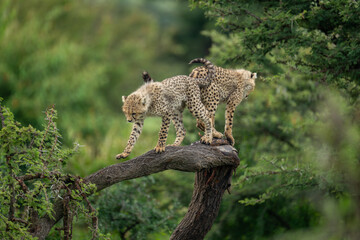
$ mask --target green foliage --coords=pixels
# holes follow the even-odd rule
[[[53,107],[48,108],[45,112],[45,125],[42,131],[36,129],[31,126],[25,127],[15,120],[13,115],[8,108],[2,106],[0,97],[0,116],[1,120],[0,131],[0,177],[2,180],[0,186],[0,238],[5,239],[33,239],[30,234],[37,219],[46,216],[53,218],[53,202],[64,200],[64,207],[68,208],[68,222],[65,223],[69,228],[72,223],[73,212],[91,215],[95,214],[95,211],[87,210],[82,201],[89,194],[95,191],[94,186],[84,184],[80,178],[64,173],[63,167],[71,156],[77,151],[79,145],[76,143],[73,149],[63,149],[60,142],[61,136],[56,125],[57,113]],[[94,226],[94,235],[98,235],[97,226]]]
[[[117,185],[105,190],[101,195],[94,200],[98,210],[100,222],[99,223],[100,228],[104,231],[112,233],[114,238],[115,233],[122,239],[149,239],[149,233],[162,233],[169,236],[172,230],[176,227],[175,220],[179,217],[174,210],[178,207],[175,203],[172,210],[159,210],[160,203],[149,194],[147,189],[154,184],[161,184],[154,181],[153,177],[148,177],[124,183]]]
[[[234,135],[242,166],[234,181],[233,196],[226,199],[220,213],[220,218],[209,235],[208,239],[305,239],[328,239],[330,235],[335,239],[358,239],[360,232],[353,227],[360,224],[360,207],[358,203],[359,165],[360,153],[358,147],[360,134],[359,101],[359,50],[360,38],[356,29],[360,27],[359,20],[359,3],[354,1],[253,1],[190,1],[193,7],[203,8],[209,18],[215,19],[221,31],[213,30],[203,32],[214,41],[210,53],[210,59],[222,66],[243,67],[257,72],[259,77],[256,88],[247,101],[242,103],[235,114],[234,127]],[[221,119],[217,125],[217,129],[223,127],[224,123]]]
[[[359,83],[359,72],[360,36],[357,29],[360,24],[359,16],[360,8],[358,1],[347,0],[335,1],[254,1],[256,2],[223,0],[217,1],[206,1],[191,1],[193,6],[198,6],[206,10],[207,16],[215,18],[218,25],[231,34],[218,33],[213,31],[206,33],[211,36],[215,43],[211,50],[213,56],[221,63],[239,63],[246,67],[250,67],[257,71],[262,72],[267,68],[272,69],[273,74],[278,69],[278,65],[285,65],[302,74],[308,78],[315,79],[319,82],[334,84],[350,93],[354,99],[359,97],[360,88]],[[256,66],[252,66],[255,62]]]

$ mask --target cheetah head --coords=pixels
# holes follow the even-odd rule
[[[255,88],[255,81],[257,77],[257,73],[253,73],[249,72],[249,74],[245,81],[244,92],[243,98],[246,99],[247,99],[249,95]]]
[[[149,106],[149,102],[146,96],[145,96],[141,94],[132,94],[127,97],[126,96],[122,96],[123,105],[122,109],[126,117],[128,122],[132,122],[141,121],[145,119],[147,111]]]

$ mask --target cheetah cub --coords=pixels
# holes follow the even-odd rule
[[[257,74],[243,69],[232,70],[214,66],[215,72],[209,80],[206,86],[201,86],[201,100],[210,114],[212,122],[212,129],[213,137],[220,138],[224,135],[215,129],[215,120],[214,122],[215,113],[219,103],[226,103],[225,124],[225,136],[232,146],[235,142],[232,134],[232,130],[234,113],[236,106],[240,104],[242,100],[247,98],[250,93],[255,89],[255,79],[257,78]],[[189,76],[193,78],[204,78],[208,73],[208,69],[202,66],[200,66],[192,70],[191,74]],[[189,64],[196,63],[203,63],[206,61],[200,57],[191,61]],[[198,129],[204,130],[204,126],[200,119],[198,119],[197,123]]]
[[[214,71],[214,66],[206,60],[201,62],[205,64],[208,70],[208,74],[204,75],[204,79],[195,79],[185,75],[181,75],[166,79],[161,82],[154,82],[148,73],[144,72],[143,77],[145,84],[127,97],[122,96],[123,105],[122,109],[128,121],[134,123],[130,137],[124,151],[116,156],[117,159],[126,158],[131,152],[142,130],[144,119],[149,116],[157,116],[162,118],[162,125],[159,134],[159,138],[155,150],[158,153],[165,151],[165,147],[170,121],[172,121],[176,130],[176,138],[172,146],[176,146],[180,145],[184,138],[186,132],[183,124],[182,117],[183,109],[187,106],[192,115],[201,120],[204,124],[205,135],[199,140],[203,143],[210,144],[212,140],[212,125],[209,113],[201,102],[200,93],[200,85],[206,85]]]

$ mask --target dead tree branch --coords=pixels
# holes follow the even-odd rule
[[[229,183],[232,171],[238,166],[239,162],[236,150],[229,145],[215,146],[210,146],[202,144],[193,144],[189,146],[173,147],[167,147],[165,153],[157,154],[152,150],[142,155],[127,161],[109,166],[98,171],[85,178],[85,182],[95,184],[98,191],[122,181],[141,177],[171,169],[176,170],[190,172],[199,172],[203,174],[209,171],[209,174],[204,179],[206,180],[198,182],[196,179],[194,193],[195,195],[197,181],[200,187],[205,184],[208,191],[214,186],[216,192],[211,193],[206,196],[212,197],[217,195],[215,200],[218,206],[224,191],[229,187]],[[64,216],[63,201],[59,199],[54,205],[54,212],[53,219],[48,216],[43,217],[32,223],[32,235],[41,239],[45,239],[52,227]],[[209,224],[205,225],[206,230],[202,231],[206,234],[217,214],[218,207],[210,210],[212,216],[203,215],[203,217],[212,217],[210,226]],[[223,180],[219,187],[218,179],[225,176],[228,178]],[[226,166],[225,170],[222,170],[221,166]],[[213,199],[209,199],[206,201],[213,201]],[[189,212],[192,208],[189,205]],[[215,177],[210,176],[215,173]],[[193,198],[192,202],[197,200]],[[175,231],[180,232],[177,228]],[[192,223],[191,227],[195,227]],[[202,223],[198,222],[195,225]]]

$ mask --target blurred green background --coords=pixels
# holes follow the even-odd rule
[[[358,239],[360,226],[360,172],[359,168],[360,148],[359,59],[359,7],[350,1],[286,1],[278,8],[279,1],[253,1],[250,5],[244,1],[193,1],[159,0],[84,0],[80,1],[60,0],[45,1],[37,0],[1,0],[0,5],[0,94],[6,106],[10,107],[18,121],[41,128],[44,121],[43,111],[54,103],[59,115],[58,125],[63,135],[62,144],[69,147],[76,141],[82,145],[81,151],[67,164],[67,171],[84,177],[103,167],[116,163],[114,156],[124,149],[131,130],[121,110],[121,96],[130,94],[142,84],[141,72],[145,70],[157,81],[179,74],[189,74],[191,70],[187,63],[195,57],[208,57],[212,62],[224,67],[245,68],[258,73],[256,90],[236,110],[234,125],[234,135],[241,163],[233,180],[232,194],[224,196],[218,218],[205,239]],[[118,184],[91,198],[99,210],[100,228],[114,239],[168,239],[172,231],[184,215],[192,193],[194,174],[170,171],[143,178]],[[161,119],[151,118],[145,121],[144,129],[129,158],[145,153],[156,145]],[[195,119],[186,111],[184,121],[187,134],[183,146],[199,139]],[[83,219],[79,219],[73,233],[74,239],[86,239],[91,237]],[[220,132],[224,126],[224,105],[217,111],[216,126]],[[244,14],[243,8],[265,18],[266,24],[257,23],[253,16]],[[343,47],[329,60],[321,58],[335,50],[339,46]],[[174,140],[176,134],[171,126],[168,144]],[[56,240],[59,234],[54,231],[51,236]],[[288,42],[290,34],[297,36]]]

